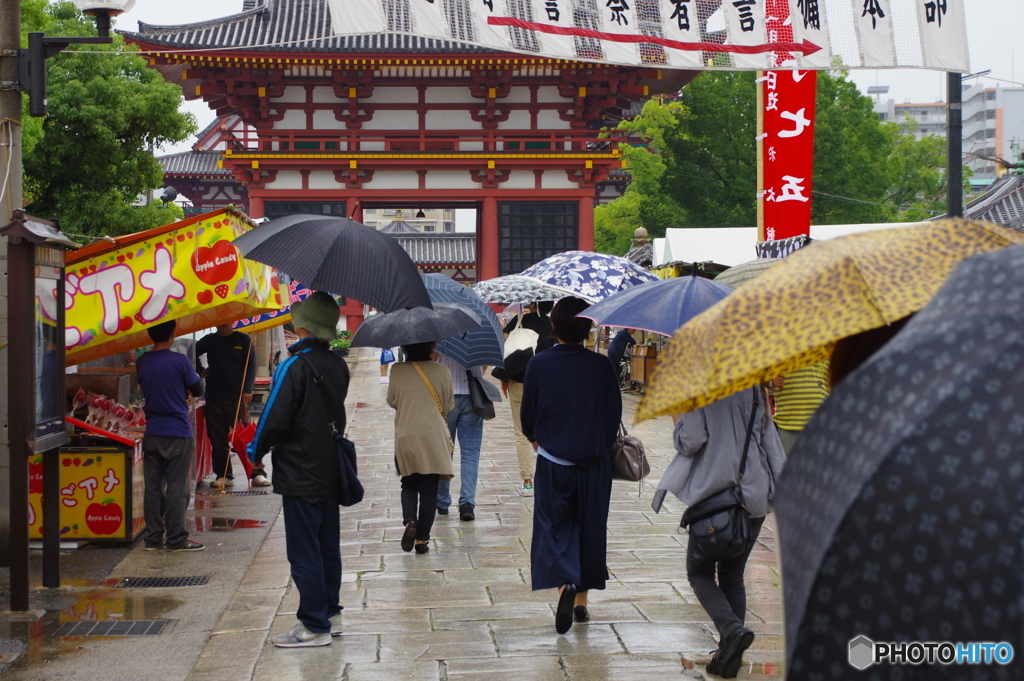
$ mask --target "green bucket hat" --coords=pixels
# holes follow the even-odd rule
[[[337,336],[337,326],[340,316],[339,306],[333,297],[323,291],[316,291],[304,300],[291,304],[292,323],[297,328],[304,328],[317,338],[332,340]]]

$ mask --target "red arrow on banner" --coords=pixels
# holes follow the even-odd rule
[[[488,17],[487,24],[499,26],[510,26],[557,35],[568,35],[595,39],[603,41],[625,43],[651,43],[678,50],[726,53],[752,54],[770,52],[799,52],[806,56],[821,50],[821,47],[805,39],[801,43],[789,42],[775,42],[758,45],[727,45],[704,42],[685,42],[645,35],[631,35],[610,33],[572,27],[561,27],[509,17]]]

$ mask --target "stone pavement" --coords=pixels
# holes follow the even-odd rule
[[[200,681],[342,679],[346,681],[413,680],[635,680],[675,676],[701,678],[715,641],[713,626],[691,591],[685,575],[685,536],[676,531],[682,505],[671,496],[659,515],[649,507],[653,488],[672,456],[670,419],[662,418],[629,428],[645,442],[653,473],[640,493],[636,484],[615,481],[609,522],[608,587],[590,595],[591,623],[577,624],[563,637],[554,632],[555,590],[532,592],[529,573],[532,499],[517,495],[518,473],[508,403],[497,406],[498,417],[485,425],[475,522],[461,522],[454,506],[451,515],[436,518],[429,554],[404,553],[399,546],[402,529],[398,482],[393,463],[393,412],[385,403],[386,386],[379,384],[377,354],[355,349],[349,359],[353,374],[348,403],[349,437],[357,444],[366,496],[362,504],[342,510],[343,612],[345,634],[325,648],[277,649],[269,638],[294,626],[298,595],[289,582],[279,496],[215,498],[216,516],[248,517],[249,529],[194,537],[209,544],[206,552],[188,555],[147,552],[137,545],[113,571],[112,578],[134,574],[212,574],[211,586],[146,591],[150,610],[175,623],[169,632],[149,639],[79,639],[79,646],[60,642],[60,655],[42,654],[7,669],[12,679],[77,678],[137,678]],[[748,624],[758,635],[740,673],[740,679],[780,678],[783,658],[781,589],[774,524],[770,517],[747,566]],[[631,424],[638,397],[624,394],[625,422]],[[202,502],[197,510],[200,529],[215,530],[206,520]],[[83,676],[83,670],[104,668],[104,677]],[[269,530],[260,528],[260,520],[275,520]],[[118,660],[115,674],[110,671],[111,656]]]

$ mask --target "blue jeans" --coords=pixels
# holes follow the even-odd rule
[[[340,595],[341,573],[339,503],[336,495],[312,498],[283,496],[283,505],[286,539],[286,549],[292,577],[299,594],[297,617],[307,629],[316,633],[327,633],[332,628],[329,618],[341,612]]]
[[[448,413],[448,425],[452,438],[458,440],[460,455],[460,472],[461,484],[459,502],[460,506],[467,503],[475,507],[475,501],[484,419],[472,411],[471,401],[469,395],[455,395],[455,408]],[[438,486],[437,508],[446,508],[451,504],[450,481],[441,479]]]

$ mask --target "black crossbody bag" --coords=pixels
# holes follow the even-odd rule
[[[741,484],[745,470],[757,408],[759,403],[758,388],[755,388],[752,407],[748,423],[738,482],[730,487],[714,494],[689,507],[682,516],[681,526],[688,529],[690,535],[689,550],[699,561],[725,560],[739,556],[746,550],[752,538],[751,519],[745,505]]]
[[[305,362],[312,372],[313,380],[317,386],[326,410],[329,414],[328,421],[333,437],[339,462],[339,504],[346,507],[354,505],[362,501],[364,494],[364,489],[357,475],[357,463],[354,443],[349,440],[337,431],[336,425],[330,414],[329,401],[324,389],[324,378],[318,374],[313,364],[300,353],[297,357]]]

